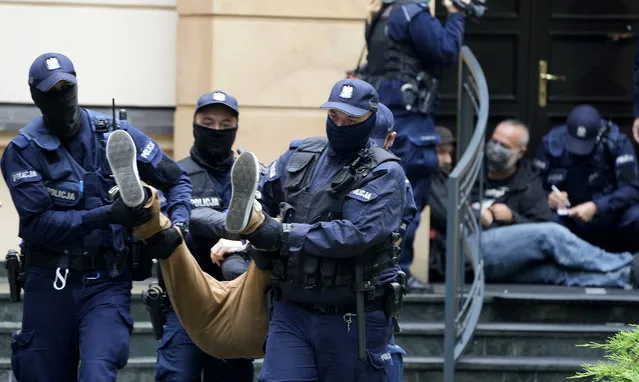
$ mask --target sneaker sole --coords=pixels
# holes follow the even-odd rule
[[[232,194],[227,213],[226,220],[226,230],[230,233],[237,234],[244,230],[249,222],[250,216],[254,203],[259,180],[259,164],[255,155],[249,152],[244,152],[237,157],[231,171],[231,176]]]
[[[106,146],[106,154],[108,162],[119,190],[120,197],[127,206],[132,208],[140,206],[144,201],[145,197],[145,193],[139,177],[136,158],[137,158],[137,152],[135,144],[130,135],[125,130],[117,130],[110,134]]]

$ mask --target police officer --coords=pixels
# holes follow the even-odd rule
[[[616,124],[602,119],[599,113],[593,106],[581,105],[574,108],[569,115],[565,125],[554,128],[543,139],[535,161],[535,166],[540,170],[545,189],[549,193],[548,198],[549,205],[554,211],[553,220],[565,226],[586,241],[613,252],[635,251],[639,249],[636,238],[639,227],[639,188],[637,159],[630,140],[622,133]]]
[[[233,191],[225,226],[230,233],[239,232],[255,247],[273,255],[272,275],[276,297],[265,348],[265,358],[260,377],[260,381],[351,381],[355,380],[386,381],[385,364],[392,362],[387,347],[393,330],[392,317],[397,306],[389,302],[400,295],[394,243],[406,208],[405,175],[395,156],[370,142],[370,134],[376,122],[379,101],[377,93],[369,83],[355,79],[345,79],[335,84],[328,100],[322,107],[329,110],[326,125],[327,138],[311,138],[294,142],[288,151],[271,164],[261,182],[261,201],[267,214],[263,214],[253,202],[257,190],[258,166],[255,156],[247,152],[238,157],[233,167],[231,179]],[[286,212],[281,223],[271,217],[279,214],[280,209]],[[365,349],[358,348],[358,338],[365,339]],[[358,296],[363,308],[357,314],[356,303]],[[364,350],[365,360],[358,360],[359,349]],[[365,322],[365,332],[357,330]]]
[[[635,58],[633,76],[633,90],[634,116],[635,118],[633,126],[633,136],[636,142],[639,143],[639,35],[636,38],[636,43]]]
[[[368,54],[366,67],[360,77],[375,85],[380,95],[380,102],[388,106],[394,113],[397,135],[392,151],[401,158],[403,167],[415,193],[415,202],[420,212],[427,205],[432,174],[436,171],[438,163],[434,147],[441,141],[434,129],[433,113],[442,69],[456,65],[464,33],[464,16],[447,0],[443,3],[449,14],[445,27],[429,13],[426,0],[383,0],[381,7],[374,15],[366,30]],[[408,229],[400,261],[401,268],[407,273],[413,258],[413,240],[420,218],[419,212]]]
[[[227,261],[217,260],[217,266],[209,256],[211,249],[223,233],[224,223],[224,213],[231,197],[230,170],[235,158],[232,149],[238,129],[239,108],[237,100],[232,96],[222,91],[217,90],[203,95],[198,99],[193,122],[194,144],[190,151],[190,156],[178,162],[189,176],[193,186],[191,201],[192,214],[190,235],[187,236],[187,243],[191,252],[195,257],[202,270],[219,280],[225,280],[220,267]],[[253,360],[243,359],[219,360],[206,354],[194,344],[182,326],[175,312],[171,308],[167,315],[163,336],[158,345],[158,357],[156,367],[156,380],[163,381],[253,381]],[[225,265],[232,265],[233,258]],[[243,244],[236,242],[241,249]],[[246,267],[246,262],[240,264]]]
[[[394,118],[392,112],[384,105],[380,103],[379,108],[377,113],[376,124],[371,134],[371,140],[378,146],[387,149],[391,149],[397,134],[394,130]],[[389,342],[387,349],[392,358],[392,363],[386,363],[386,367],[388,378],[388,382],[401,382],[403,379],[403,356],[407,354],[403,348],[396,344],[394,335]],[[414,217],[415,219],[416,209],[413,198],[413,192],[409,181],[406,178],[405,183],[407,196],[405,213],[399,230],[400,240],[404,237],[406,229]],[[396,244],[400,245],[401,242]]]
[[[183,227],[189,223],[191,183],[176,163],[163,152],[157,143],[123,120],[117,123],[109,117],[78,106],[76,72],[70,59],[60,53],[45,53],[35,59],[29,71],[28,81],[32,99],[43,114],[30,122],[8,145],[1,159],[2,172],[19,215],[19,234],[27,268],[24,290],[22,329],[14,333],[11,345],[13,371],[18,381],[115,381],[118,370],[126,365],[129,353],[129,339],[133,324],[130,314],[130,297],[132,274],[137,270],[129,265],[136,252],[130,228],[148,219],[146,210],[134,207],[144,203],[145,195],[141,188],[127,194],[135,198],[111,200],[111,192],[119,179],[113,177],[105,156],[106,141],[112,130],[125,130],[132,138],[136,152],[131,152],[125,161],[137,163],[143,180],[163,190],[167,197],[170,215],[174,222]]]

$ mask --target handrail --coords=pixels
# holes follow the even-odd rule
[[[489,109],[489,94],[485,76],[476,58],[467,46],[463,46],[459,54],[457,149],[458,163],[452,171],[447,184],[448,198],[447,223],[445,301],[444,368],[444,382],[454,382],[456,363],[474,334],[483,305],[485,285],[482,256],[480,247],[481,229],[480,215],[471,207],[475,197],[483,198],[484,175],[483,171],[485,138]],[[467,258],[471,262],[474,276],[470,289],[465,287],[465,265]]]

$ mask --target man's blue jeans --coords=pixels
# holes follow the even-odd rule
[[[485,276],[488,282],[537,283],[585,287],[627,287],[629,283],[630,267],[633,256],[629,253],[610,253],[588,243],[578,237],[566,228],[556,223],[531,223],[495,228],[481,233],[481,246],[483,254]]]

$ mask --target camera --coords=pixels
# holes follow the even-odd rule
[[[486,0],[472,0],[468,3],[466,3],[461,0],[452,0],[454,7],[463,12],[469,17],[473,19],[479,19],[484,15],[488,8],[484,6]]]

